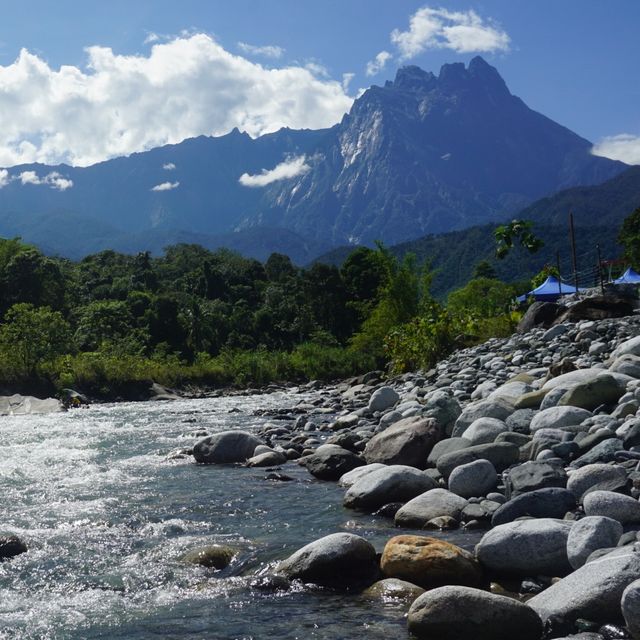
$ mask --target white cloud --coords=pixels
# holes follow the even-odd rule
[[[53,189],[64,191],[73,186],[73,180],[64,177],[57,172],[51,172],[43,177],[39,177],[36,171],[30,171],[22,171],[17,177],[12,179],[19,179],[22,185],[46,185]]]
[[[343,73],[342,76],[342,87],[344,92],[348,94],[350,84],[355,76],[355,73]]]
[[[485,20],[472,10],[466,11],[452,12],[445,9],[434,9],[424,6],[410,17],[410,25],[407,31],[394,30],[391,34],[391,42],[396,45],[402,60],[407,60],[429,49],[450,49],[458,53],[508,51],[510,43],[509,35],[491,20]]]
[[[156,33],[152,32],[149,32],[144,40],[144,44],[148,44],[152,43],[157,42],[160,40],[160,36]]]
[[[247,54],[261,56],[274,59],[278,59],[282,57],[285,52],[285,49],[279,46],[271,45],[257,46],[242,42],[238,42],[238,46],[240,50]]]
[[[164,164],[162,168],[169,171],[174,170],[176,169],[176,165],[172,162]]]
[[[9,174],[7,170],[5,169],[0,169],[0,189],[4,187],[9,184]]]
[[[177,181],[172,183],[168,182],[161,183],[151,188],[152,191],[157,192],[169,191],[177,188],[181,183]]]
[[[339,81],[321,78],[300,65],[269,69],[228,52],[206,34],[191,34],[154,44],[147,55],[117,55],[109,48],[93,46],[87,49],[88,63],[86,70],[71,65],[55,69],[37,55],[23,49],[15,62],[0,69],[0,166],[8,167],[22,163],[40,162],[48,164],[66,163],[81,166],[201,135],[222,135],[237,127],[253,136],[275,131],[285,126],[293,128],[326,128],[338,122],[353,103]]]
[[[593,147],[592,152],[594,155],[601,156],[635,165],[640,165],[640,136],[636,136],[629,134],[620,134],[620,135],[605,137]]]
[[[383,50],[377,54],[373,60],[368,62],[366,66],[366,75],[371,76],[375,75],[381,72],[385,67],[387,62],[392,58],[392,54],[387,51]]]
[[[263,187],[277,181],[294,178],[307,173],[311,168],[306,161],[306,156],[302,155],[297,157],[290,158],[279,164],[271,170],[263,169],[261,173],[256,175],[250,175],[245,173],[240,176],[239,181],[243,186],[250,187]]]

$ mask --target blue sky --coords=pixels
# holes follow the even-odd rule
[[[108,2],[59,0],[54,3],[35,0],[29,3],[3,3],[0,44],[0,167],[32,160],[83,164],[203,133],[221,134],[237,125],[255,135],[283,126],[328,126],[337,120],[360,90],[393,78],[398,65],[415,64],[435,72],[446,62],[467,61],[479,53],[499,70],[512,91],[533,108],[595,142],[624,134],[628,137],[605,140],[604,153],[640,162],[640,86],[638,68],[640,57],[640,3],[635,0],[485,0],[481,2],[390,0],[325,0],[313,3],[305,0],[235,0],[231,2],[194,0],[112,0]],[[378,73],[367,75],[366,68],[383,51],[386,62]],[[442,28],[436,33],[424,34],[425,20]]]

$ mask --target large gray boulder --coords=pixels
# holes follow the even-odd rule
[[[304,463],[308,471],[317,478],[324,480],[337,480],[346,473],[359,466],[366,464],[362,458],[350,451],[338,445],[330,444],[325,444],[318,447],[313,454],[311,454],[304,459]]]
[[[390,465],[401,464],[423,469],[427,466],[427,459],[433,447],[442,437],[442,428],[434,418],[425,418],[414,416],[398,421],[372,438],[365,447],[364,454],[367,463],[381,463]]]
[[[454,437],[463,436],[467,428],[476,420],[483,417],[494,418],[504,421],[514,410],[514,403],[509,400],[502,397],[492,399],[487,399],[471,403],[465,407],[461,414],[456,421],[451,434]]]
[[[572,462],[571,466],[577,468],[598,463],[604,463],[616,460],[616,454],[624,448],[622,440],[614,437],[610,437],[600,441],[596,445],[591,447],[588,451]],[[581,441],[580,445],[584,447],[585,441]],[[594,434],[593,438],[599,439],[599,436]]]
[[[339,479],[338,484],[343,487],[348,488],[361,478],[370,473],[379,469],[385,468],[387,465],[380,463],[375,463],[357,467],[343,474]]]
[[[500,473],[508,467],[515,463],[519,460],[520,451],[518,446],[512,443],[504,442],[493,443],[472,446],[441,456],[437,462],[437,468],[444,477],[448,478],[451,473],[456,467],[481,459],[489,460],[494,466],[497,472]]]
[[[616,520],[622,524],[635,523],[640,522],[640,503],[637,499],[621,494],[610,491],[592,491],[585,496],[583,501],[584,511],[587,516],[604,516]]]
[[[433,448],[427,459],[427,465],[430,467],[436,466],[438,460],[441,456],[472,446],[470,441],[463,437],[449,437],[451,438],[446,438],[438,442]]]
[[[612,374],[603,373],[590,380],[576,385],[567,390],[558,401],[558,406],[567,405],[592,410],[603,404],[615,404],[624,393],[626,385],[621,384]]]
[[[609,366],[609,370],[618,373],[630,376],[634,378],[640,378],[640,356],[628,354],[619,357]]]
[[[459,586],[445,586],[428,591],[417,598],[412,604],[408,614],[408,631],[419,640],[460,640],[464,639],[485,640],[540,640],[543,629],[541,621],[535,612],[526,605],[513,599],[469,587]]]
[[[600,623],[606,623],[619,618],[621,598],[626,587],[636,580],[640,574],[640,546],[636,544],[632,546],[625,546],[586,564],[529,600],[527,604],[538,613],[544,622],[553,617],[562,621],[573,622],[579,618],[583,618]]]
[[[443,430],[443,433],[450,434],[457,419],[462,412],[460,405],[457,399],[449,395],[446,391],[440,389],[431,393],[425,397],[425,402],[422,414],[425,417],[433,417]]]
[[[619,344],[614,350],[611,355],[611,359],[615,361],[618,358],[627,354],[636,356],[640,356],[640,334]]]
[[[621,607],[623,616],[627,627],[633,638],[637,639],[640,638],[640,579],[634,581],[625,588],[621,600]]]
[[[381,412],[394,406],[400,398],[399,394],[391,387],[387,386],[384,386],[374,391],[369,400],[368,407],[370,411],[376,411]]]
[[[355,482],[346,492],[344,498],[344,505],[349,508],[366,511],[373,511],[391,502],[405,502],[429,490],[437,487],[437,482],[416,468],[403,465],[390,465],[366,474]]]
[[[65,411],[64,407],[58,398],[49,398],[41,399],[31,396],[24,396],[17,394],[9,396],[0,396],[0,415],[25,415],[55,413]]]
[[[469,426],[465,432],[464,437],[470,441],[472,445],[485,444],[494,442],[497,436],[504,432],[508,431],[508,427],[504,421],[493,418],[486,417],[477,419]]]
[[[287,578],[334,588],[348,588],[356,586],[367,586],[373,583],[378,573],[378,564],[374,547],[362,537],[348,533],[334,533],[306,545],[278,565],[277,572],[284,574]]]
[[[620,522],[604,516],[588,516],[576,522],[570,531],[567,543],[567,554],[571,565],[575,570],[584,565],[591,553],[599,549],[615,547],[623,533],[623,528]]]
[[[450,491],[464,498],[477,497],[485,496],[497,486],[498,482],[498,478],[496,470],[492,463],[487,460],[481,459],[460,466],[455,468],[451,473],[448,480],[448,486]]]
[[[578,407],[568,406],[555,406],[543,410],[534,416],[530,424],[530,432],[534,433],[539,430],[548,428],[559,429],[575,432],[582,430],[579,426],[583,421],[592,416],[591,412]]]
[[[623,487],[627,484],[627,475],[624,469],[617,465],[598,463],[583,466],[571,472],[568,478],[567,485],[567,489],[573,492],[579,502],[581,502],[586,494],[591,491],[598,490],[614,491]]]
[[[529,461],[519,465],[509,470],[508,475],[511,485],[512,493],[516,495],[544,488],[555,487],[565,488],[567,481],[567,474],[561,463],[555,463],[542,460],[540,461]]]
[[[566,551],[567,539],[573,523],[561,520],[543,518],[517,521],[497,526],[485,534],[476,547],[476,555],[481,564],[489,569],[499,573],[522,575],[542,575],[553,576],[564,575],[571,570]]]
[[[234,430],[217,433],[200,440],[193,446],[193,456],[197,462],[206,464],[223,463],[235,463],[244,462],[252,457],[257,446],[265,444],[262,440],[253,434],[245,431]]]
[[[492,516],[492,525],[495,526],[511,522],[521,517],[526,516],[537,518],[563,518],[567,512],[575,508],[576,504],[575,496],[568,490],[557,487],[551,487],[525,493],[516,497],[499,507]]]
[[[428,521],[442,516],[447,516],[458,520],[463,509],[468,504],[467,500],[445,489],[434,488],[414,498],[400,508],[395,515],[395,525],[413,528],[423,528]]]

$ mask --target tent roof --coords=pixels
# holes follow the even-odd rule
[[[554,300],[561,296],[575,294],[577,291],[574,286],[563,283],[560,284],[558,278],[550,275],[543,283],[523,296],[518,297],[518,301],[523,301],[529,296],[534,296],[536,300]]]
[[[619,279],[613,280],[614,284],[640,284],[640,275],[630,267],[629,267]]]

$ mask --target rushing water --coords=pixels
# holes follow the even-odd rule
[[[381,551],[386,539],[397,533],[387,521],[347,511],[341,505],[343,491],[333,483],[318,482],[294,463],[285,467],[294,482],[270,482],[264,469],[194,464],[192,459],[166,460],[167,452],[193,444],[197,430],[256,429],[267,419],[251,415],[255,408],[293,406],[301,397],[291,394],[273,394],[269,396],[96,406],[57,415],[0,417],[0,534],[16,534],[26,542],[30,551],[0,564],[0,638],[33,639],[151,639],[374,638],[406,637],[406,605],[397,602],[373,603],[357,595],[340,595],[302,587],[277,593],[254,590],[249,578],[270,562],[285,557],[300,546],[329,533],[347,530],[365,536]],[[179,557],[192,548],[222,542],[240,550],[231,566],[220,573],[182,563]]]

